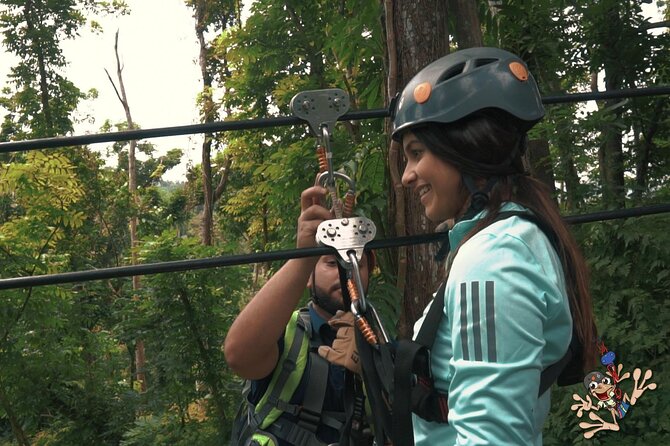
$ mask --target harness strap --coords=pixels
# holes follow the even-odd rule
[[[255,427],[266,428],[276,420],[280,414],[270,417],[271,411],[277,407],[280,401],[288,401],[299,383],[295,383],[294,389],[287,389],[287,383],[291,374],[298,367],[298,361],[302,351],[306,351],[307,347],[307,341],[304,334],[304,328],[297,324],[297,315],[294,313],[287,329],[287,334],[289,334],[290,326],[294,326],[293,337],[289,349],[284,351],[280,360],[281,364],[281,369],[280,373],[274,375],[269,386],[271,390],[269,395],[264,395],[257,407],[261,406],[260,410],[250,418]],[[265,404],[262,404],[264,399],[266,399]]]
[[[446,288],[446,280],[444,280],[438,290],[415,341],[401,340],[397,346],[394,378],[393,421],[394,440],[397,445],[413,445],[412,409],[426,401],[417,401],[416,391],[417,385],[422,386],[425,395],[429,395],[432,389],[432,382],[430,366],[430,352],[429,347],[433,344],[439,323],[442,317],[442,310],[444,306],[444,296]],[[447,410],[446,398],[442,397],[443,403],[439,402],[440,395],[437,395],[440,412],[433,414],[447,422]],[[417,375],[429,380],[426,384],[417,381]],[[450,253],[447,270],[448,271],[453,257]]]
[[[346,423],[343,429],[338,446],[353,446],[370,445],[371,432],[366,430],[368,423],[366,417],[366,409],[365,404],[366,400],[365,393],[361,376],[350,371],[347,371],[345,377],[345,390],[344,399],[345,403]]]
[[[442,318],[445,299],[445,294],[447,282],[446,278],[441,284],[437,292],[429,310],[416,337],[415,342],[423,346],[431,347],[434,343],[437,332],[437,328]],[[448,276],[452,260],[454,256],[450,255],[448,259],[447,276]]]
[[[416,377],[413,372],[413,366],[416,358],[420,353],[427,354],[427,348],[415,342],[410,342],[400,341],[398,344],[395,368],[394,387],[392,418],[392,426],[394,443],[400,446],[409,445],[413,445],[412,406],[412,390],[416,384]]]
[[[327,426],[339,431],[343,428],[346,420],[346,416],[343,412],[325,411],[321,415],[321,419],[320,424]]]
[[[378,372],[376,361],[380,355],[380,350],[387,348],[387,344],[374,347],[365,340],[360,330],[355,330],[356,342],[359,352],[363,379],[365,386],[366,393],[372,412],[372,419],[375,430],[374,435],[378,445],[385,444],[386,440],[391,437],[391,428],[392,424],[391,415],[391,403],[386,397],[389,393],[384,393],[382,379]],[[388,371],[393,370],[393,363],[388,365]]]
[[[298,415],[299,420],[298,424],[311,432],[316,432],[318,426],[320,422],[328,377],[328,362],[311,350],[309,354],[311,363],[305,394],[302,407]]]
[[[294,446],[325,446],[325,444],[319,440],[313,432],[304,428],[297,424],[282,418],[278,419],[264,430],[270,433]]]

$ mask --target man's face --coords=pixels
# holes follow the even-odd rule
[[[327,255],[320,258],[315,268],[315,274],[311,276],[308,282],[308,287],[311,289],[313,285],[316,296],[315,303],[324,310],[332,315],[338,310],[348,311],[344,306],[337,261],[335,255]],[[367,291],[369,275],[367,260],[365,253],[361,262],[359,268],[363,289]]]

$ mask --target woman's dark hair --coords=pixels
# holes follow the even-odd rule
[[[497,177],[497,181],[490,192],[486,215],[464,239],[463,243],[480,230],[493,222],[498,215],[503,202],[512,201],[529,209],[556,234],[558,253],[564,271],[574,329],[582,344],[582,367],[585,373],[595,365],[596,353],[596,334],[589,285],[588,269],[580,249],[566,224],[561,217],[557,204],[552,198],[548,188],[541,182],[525,173],[522,160],[526,142],[526,127],[514,117],[500,110],[486,109],[451,124],[431,124],[411,129],[421,142],[435,155],[475,179]]]

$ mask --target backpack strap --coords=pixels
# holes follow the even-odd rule
[[[309,340],[303,325],[297,323],[300,312],[295,311],[286,327],[284,338],[284,349],[278,363],[282,366],[276,368],[266,392],[256,406],[253,420],[258,427],[265,429],[274,422],[286,411],[291,412],[289,402],[299,384],[306,367]]]
[[[439,394],[433,387],[430,365],[430,348],[432,347],[443,312],[446,286],[446,278],[441,284],[438,290],[415,340],[401,340],[397,343],[394,379],[393,411],[392,415],[394,444],[401,445],[413,445],[412,412],[420,406],[425,408],[424,417],[430,415],[436,421],[447,422],[448,410],[446,395]],[[453,258],[450,253],[447,271]]]

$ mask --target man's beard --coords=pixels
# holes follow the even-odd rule
[[[333,316],[338,310],[346,311],[344,303],[332,295],[322,288],[314,285],[310,289],[311,295],[311,300],[321,308]]]

